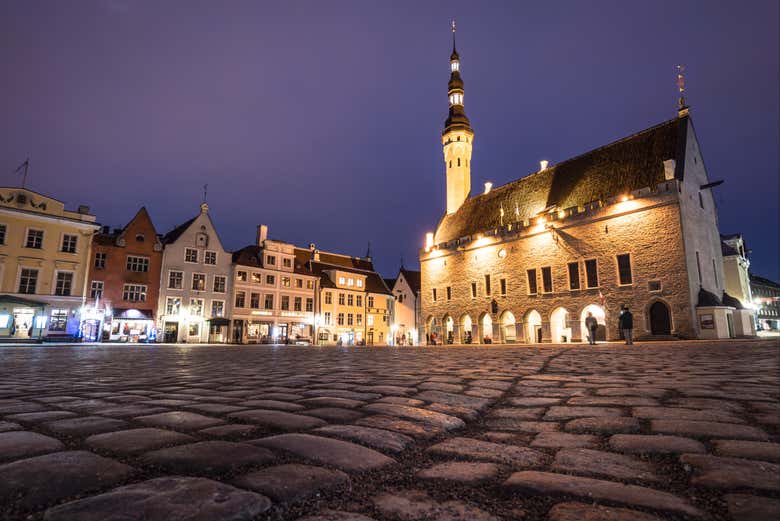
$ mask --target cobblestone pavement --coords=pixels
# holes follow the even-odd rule
[[[345,521],[640,520],[780,520],[780,349],[776,341],[545,347],[332,348],[249,346],[0,346],[0,518],[62,520],[265,520]]]

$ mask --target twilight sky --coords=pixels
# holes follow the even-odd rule
[[[730,2],[700,1],[486,2],[264,1],[7,0],[0,3],[0,185],[18,185],[21,178],[11,172],[28,156],[32,159],[28,187],[65,201],[69,207],[87,203],[103,225],[121,226],[146,204],[160,233],[196,214],[205,182],[209,184],[208,203],[224,244],[231,251],[254,241],[256,224],[268,223],[271,238],[362,256],[369,240],[377,267],[386,276],[393,275],[403,254],[407,267],[415,266],[425,231],[432,231],[444,210],[445,189],[440,134],[446,117],[450,18],[456,16],[467,112],[476,134],[472,170],[472,194],[487,180],[498,186],[537,170],[540,158],[556,163],[676,116],[675,64],[686,64],[688,100],[711,180],[726,180],[716,191],[722,233],[742,232],[752,250],[752,271],[780,280],[778,241],[779,48],[777,0]]]

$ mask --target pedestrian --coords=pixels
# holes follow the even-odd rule
[[[619,321],[619,328],[622,330],[626,345],[633,345],[632,337],[633,323],[633,316],[629,309],[627,305],[623,305],[622,310],[620,314]]]
[[[589,344],[594,345],[596,344],[596,334],[598,326],[598,322],[591,312],[588,312],[585,322],[586,328],[589,332]]]

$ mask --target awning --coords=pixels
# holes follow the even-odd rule
[[[207,320],[211,325],[216,326],[225,326],[230,324],[230,320],[226,318],[222,317],[213,317]]]
[[[44,308],[47,304],[44,302],[39,301],[11,295],[0,295],[0,303],[5,303],[28,306],[29,307],[37,307]]]
[[[113,313],[113,319],[125,319],[148,320],[153,320],[153,316],[152,311],[147,309],[127,308],[114,308]]]

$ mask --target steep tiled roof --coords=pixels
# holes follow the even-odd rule
[[[302,269],[309,269],[313,275],[320,276],[322,287],[336,287],[324,271],[334,269],[366,276],[366,290],[370,292],[391,295],[390,290],[383,279],[374,269],[372,262],[366,258],[352,257],[324,252],[319,252],[319,261],[313,261],[311,250],[300,248],[295,248],[295,260],[296,270],[300,264]]]
[[[403,268],[399,271],[404,277],[412,290],[412,291],[416,293],[420,291],[421,287],[421,272],[417,271],[404,269]]]
[[[758,276],[753,274],[749,274],[751,284],[755,284],[779,288],[780,288],[780,284],[764,277]]]
[[[162,240],[163,244],[169,244],[175,242],[187,229],[195,220],[197,216],[177,226],[173,229],[164,235]]]
[[[656,185],[664,180],[664,160],[676,159],[676,177],[681,178],[686,135],[689,118],[685,116],[671,120],[600,148],[591,151],[494,189],[487,193],[468,198],[456,213],[442,217],[434,239],[437,244],[499,227],[502,221],[500,210],[504,211],[503,224],[531,219],[543,210],[554,206],[564,209],[615,196],[637,189]]]

